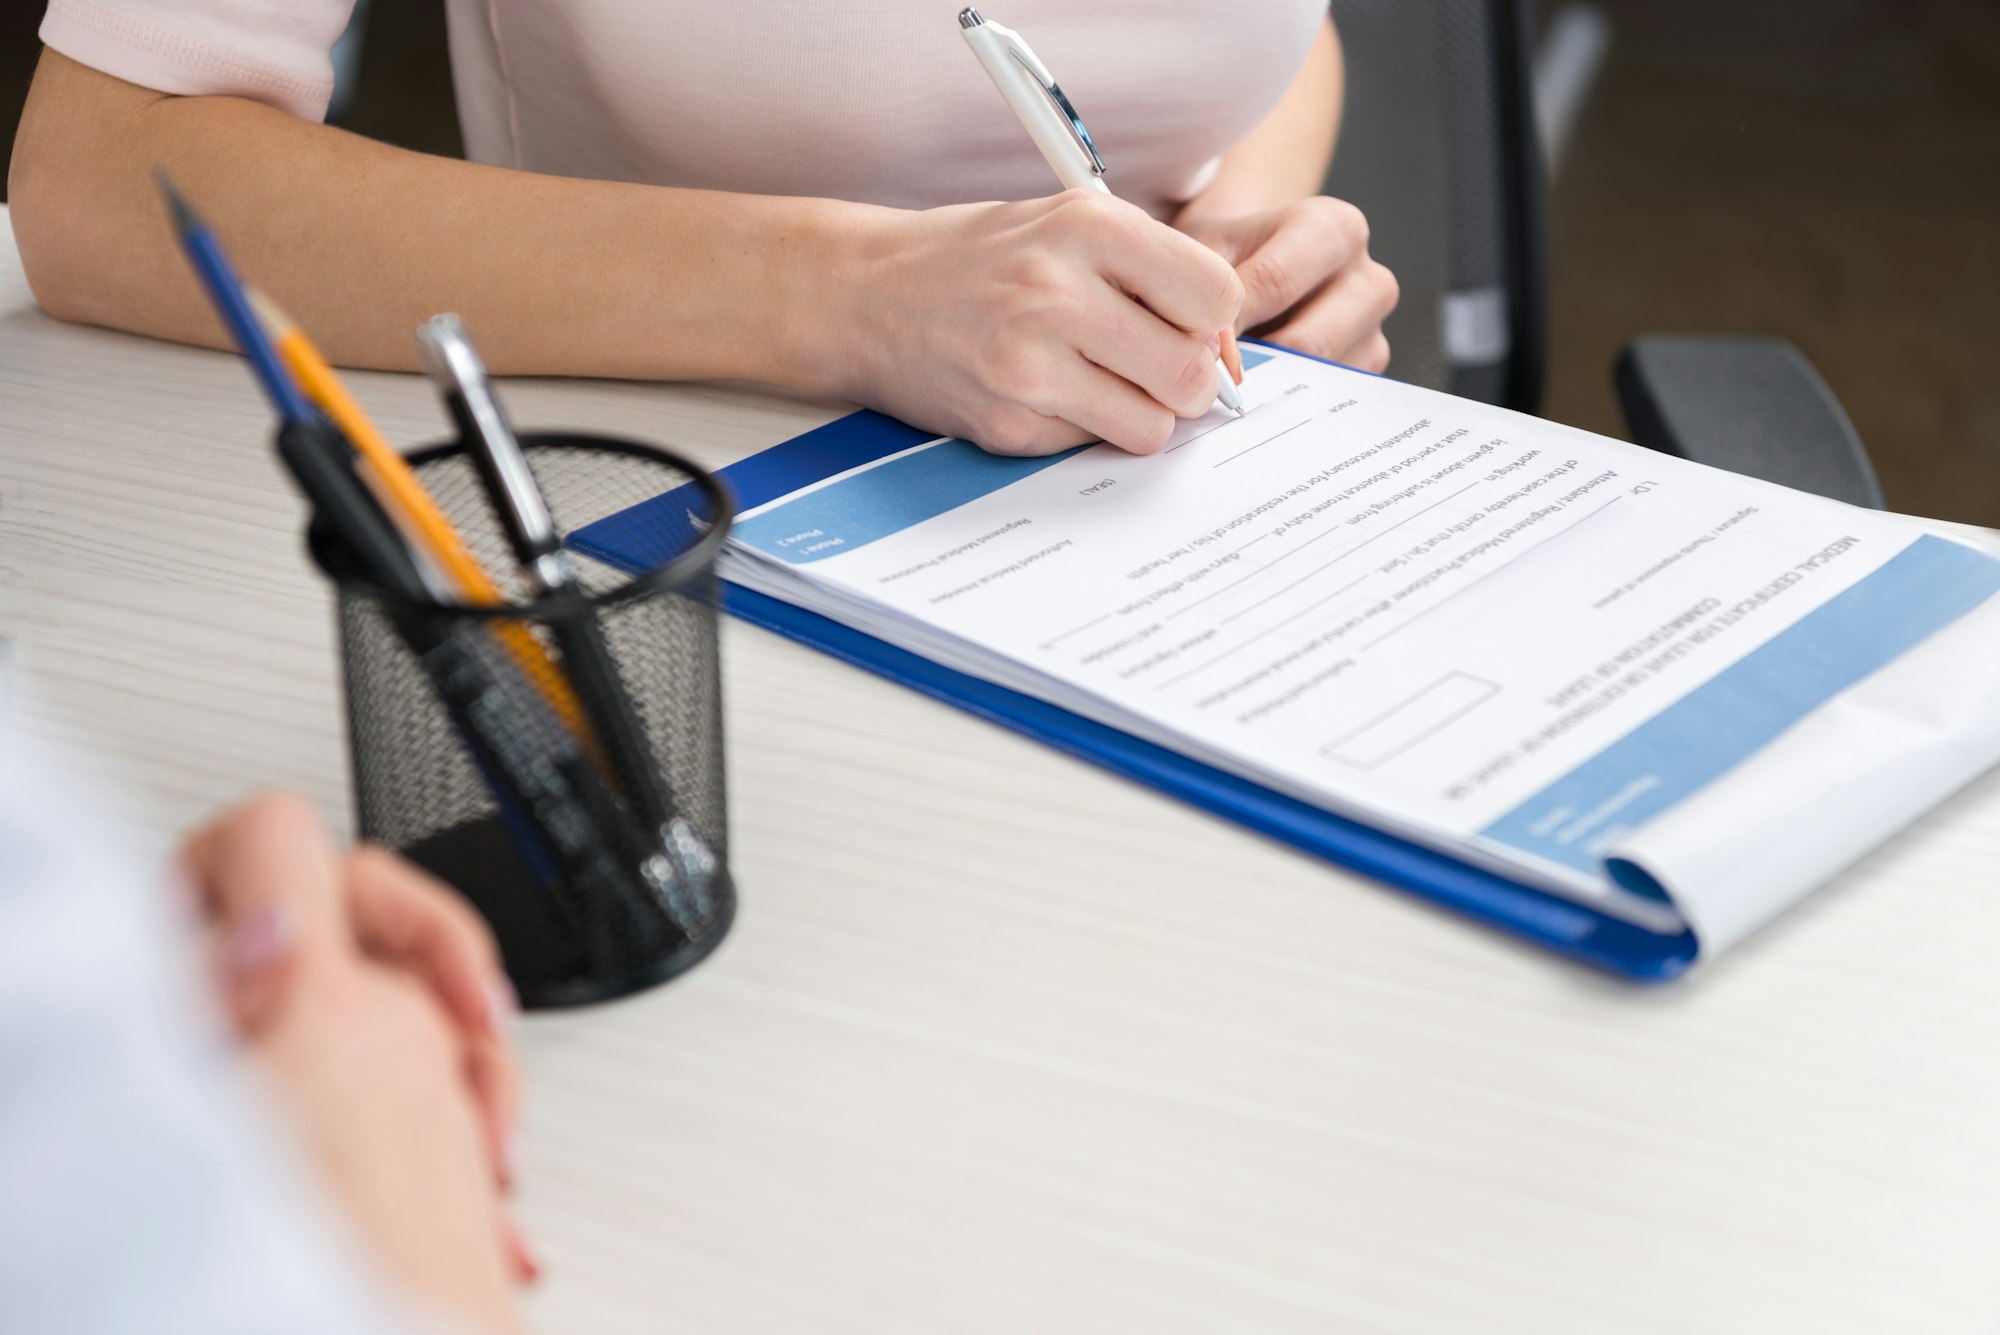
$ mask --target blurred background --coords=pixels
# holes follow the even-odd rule
[[[1556,125],[1545,124],[1548,332],[1543,415],[1597,432],[1626,434],[1609,376],[1619,349],[1637,332],[1765,332],[1794,341],[1820,369],[1872,455],[1891,509],[2000,526],[2000,107],[2000,3],[1983,0],[1598,0],[1541,7],[1532,36],[1543,66],[1558,65]],[[377,4],[362,27],[343,124],[360,133],[433,153],[458,153],[441,0]],[[0,131],[10,140],[35,57],[39,5],[0,5]]]

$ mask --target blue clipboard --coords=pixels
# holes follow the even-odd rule
[[[1055,706],[950,669],[815,613],[725,581],[722,606],[736,617],[807,645],[1259,832],[1315,857],[1364,874],[1484,924],[1633,981],[1666,981],[1683,973],[1699,954],[1693,933],[1659,934],[1281,794]],[[873,412],[862,410],[721,470],[743,508],[750,509],[828,477],[934,440],[935,436]],[[567,541],[578,552],[628,571],[651,569],[667,554],[648,550],[648,534],[660,532],[648,512],[682,503],[674,492],[576,530]]]

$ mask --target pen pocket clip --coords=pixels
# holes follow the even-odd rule
[[[1010,43],[1008,49],[1011,56],[1030,76],[1055,108],[1072,137],[1090,160],[1095,175],[1105,175],[1106,167],[1087,129],[1073,105],[1047,69],[1029,52],[1016,43]]]

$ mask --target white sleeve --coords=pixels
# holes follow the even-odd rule
[[[106,1335],[207,1335],[437,1331],[437,1326],[397,1307],[317,1196],[203,999],[187,927],[176,919],[167,895],[121,862],[54,790],[48,760],[24,747],[0,714],[0,1331]]]
[[[331,51],[349,21],[355,0],[50,0],[40,31],[42,42],[73,60],[143,87],[177,95],[228,95],[258,100],[310,120],[323,119],[334,84]]]

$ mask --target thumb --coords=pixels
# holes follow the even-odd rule
[[[1270,320],[1287,308],[1285,276],[1268,263],[1271,238],[1280,228],[1280,219],[1272,213],[1257,213],[1204,221],[1190,233],[1233,266],[1243,286],[1243,300],[1236,324],[1238,330],[1251,329]]]

